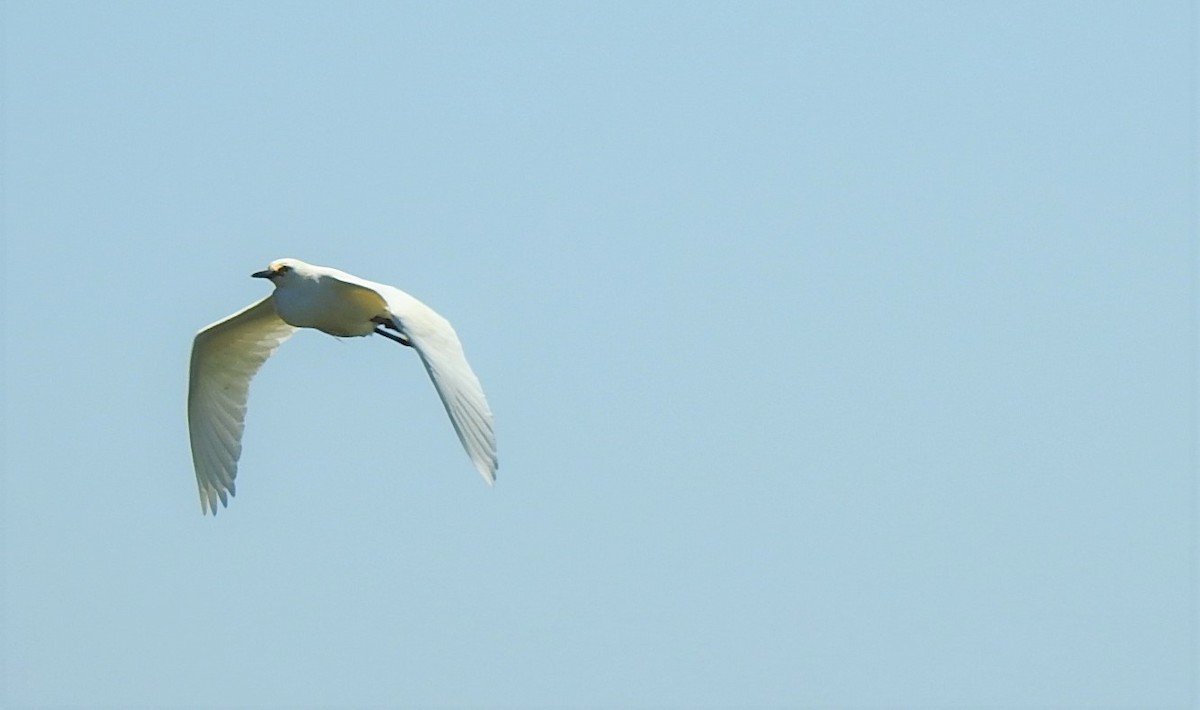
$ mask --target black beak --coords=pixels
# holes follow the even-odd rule
[[[250,274],[254,278],[263,278],[270,279],[276,275],[275,272],[269,270],[265,270]]]

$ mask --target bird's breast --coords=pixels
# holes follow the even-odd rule
[[[364,336],[372,333],[376,325],[371,319],[380,314],[378,304],[352,291],[314,281],[312,286],[293,288],[278,288],[275,293],[276,309],[281,319],[295,327],[316,329],[331,335],[342,337]]]

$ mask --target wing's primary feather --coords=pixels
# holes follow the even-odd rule
[[[456,333],[448,321],[416,298],[394,287],[377,284],[375,288],[385,300],[392,317],[418,353],[448,414],[459,439],[475,467],[489,485],[495,482],[498,464],[492,414],[478,379],[469,364]]]
[[[190,367],[188,414],[190,441],[203,512],[217,513],[217,501],[225,506],[234,492],[250,381],[275,349],[296,330],[277,316],[272,295],[200,331],[194,341]]]

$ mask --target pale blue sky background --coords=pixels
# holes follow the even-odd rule
[[[557,3],[6,3],[4,13],[4,256],[3,701],[7,707],[644,706],[930,707],[1187,706],[1195,699],[1196,644],[1194,14],[1188,2],[1005,2]],[[272,358],[254,384],[237,497],[216,519],[201,517],[182,412],[193,332],[267,293],[249,274],[282,255],[333,266],[412,291],[454,321],[496,412],[502,470],[493,490],[471,469],[414,354],[378,338],[345,341],[303,332]]]

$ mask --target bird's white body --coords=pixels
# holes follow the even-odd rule
[[[473,464],[488,483],[494,482],[497,463],[491,412],[477,379],[467,361],[455,331],[445,319],[417,299],[393,287],[368,281],[337,270],[311,265],[290,258],[272,262],[270,269],[253,275],[270,279],[276,286],[273,294],[241,311],[200,331],[195,338],[190,369],[188,413],[189,431],[203,511],[216,513],[218,499],[224,506],[233,494],[250,380],[273,351],[298,328],[312,328],[339,337],[366,336],[376,332],[416,349]]]
[[[274,294],[276,311],[285,322],[297,328],[313,328],[331,335],[342,337],[364,336],[372,334],[377,324],[371,319],[390,316],[389,305],[382,295],[386,289],[402,293],[397,289],[362,280],[340,271],[326,269],[314,270],[307,273],[300,273],[281,284]]]

